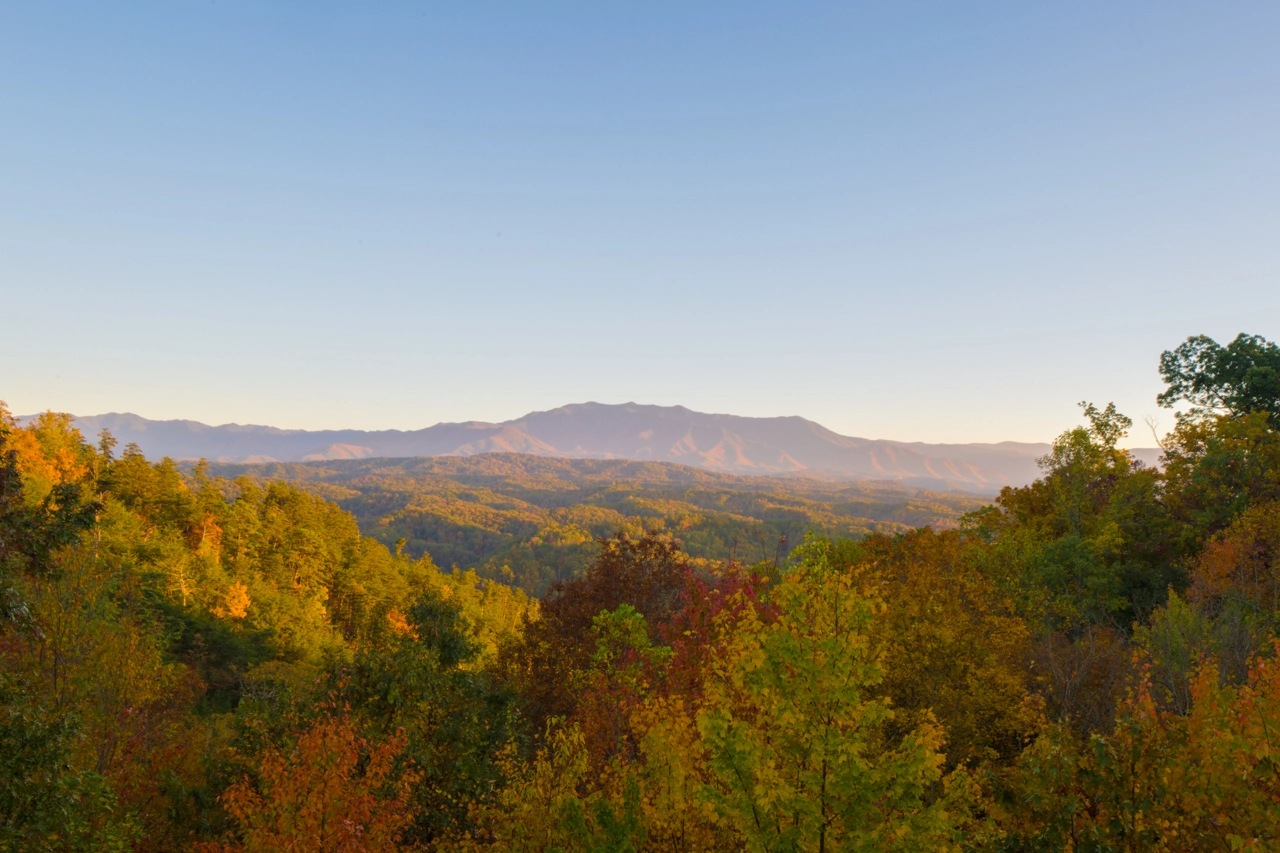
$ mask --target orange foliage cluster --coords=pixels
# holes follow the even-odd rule
[[[267,853],[271,851],[293,851],[313,853],[374,853],[396,850],[402,833],[413,817],[410,793],[421,774],[396,766],[407,743],[401,732],[379,743],[371,743],[358,733],[356,725],[345,711],[321,718],[300,734],[294,746],[287,751],[270,746],[255,758],[255,781],[246,776],[226,790],[221,799],[239,829],[239,840],[197,845],[203,853]]]

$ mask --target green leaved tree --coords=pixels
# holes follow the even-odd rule
[[[871,692],[884,675],[869,629],[883,604],[858,587],[852,575],[831,567],[826,543],[810,540],[799,549],[800,561],[771,592],[776,619],[754,607],[729,610],[705,680],[705,702],[697,718],[712,776],[705,794],[752,851],[945,850],[953,846],[957,822],[943,796],[943,731],[927,720],[898,741],[890,740],[885,729],[895,714],[888,701]]]

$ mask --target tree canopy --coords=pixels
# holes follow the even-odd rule
[[[1165,438],[1161,466],[1142,466],[1120,445],[1132,422],[1113,405],[1082,404],[1082,423],[1056,438],[1035,482],[1005,490],[951,524],[835,530],[814,503],[791,518],[787,544],[695,558],[678,534],[704,535],[703,524],[635,526],[619,512],[617,530],[557,529],[582,560],[580,570],[530,546],[531,576],[548,581],[542,601],[475,571],[443,571],[372,521],[342,508],[335,496],[376,505],[395,479],[375,478],[354,498],[331,483],[255,475],[226,479],[207,464],[183,465],[80,435],[73,418],[49,412],[20,426],[0,404],[0,844],[2,851],[576,851],[961,851],[1274,850],[1280,847],[1280,433],[1267,394],[1274,344],[1244,335],[1224,349],[1201,337],[1168,354],[1169,399],[1198,407]],[[604,502],[646,504],[619,482]],[[415,492],[418,510],[462,511]],[[380,504],[395,517],[405,506],[402,492]],[[716,505],[711,489],[690,499]],[[755,494],[770,502],[797,491]],[[727,489],[723,505],[748,499]]]
[[[1182,401],[1190,403],[1194,414],[1223,413],[1238,417],[1254,412],[1265,412],[1273,418],[1280,416],[1280,346],[1259,336],[1242,333],[1224,347],[1205,335],[1193,336],[1173,350],[1164,352],[1160,359],[1160,373],[1168,388],[1156,398],[1161,405],[1170,408]]]

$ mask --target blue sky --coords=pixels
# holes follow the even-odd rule
[[[930,441],[1045,440],[1077,422],[1076,401],[1115,402],[1139,423],[1157,410],[1157,355],[1192,334],[1280,336],[1280,4],[1219,2],[630,4],[0,3],[0,397],[20,414],[45,408],[296,427],[416,428],[443,420],[501,420],[575,401],[647,402],[748,415],[802,414],[848,435]]]

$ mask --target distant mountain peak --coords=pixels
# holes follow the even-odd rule
[[[696,412],[685,407],[635,403],[609,404],[592,401],[561,406],[500,423],[473,421],[437,424],[418,430],[297,430],[258,425],[227,424],[212,426],[189,420],[153,421],[128,412],[78,418],[86,436],[108,427],[122,443],[136,442],[148,456],[231,461],[321,461],[382,457],[470,456],[487,453],[517,453],[551,457],[674,462],[729,474],[784,475],[810,474],[830,478],[889,480],[930,489],[960,488],[985,493],[1031,481],[1039,473],[1035,460],[1049,451],[1049,445],[1012,442],[956,445],[896,442],[843,436],[801,416],[754,417]]]
[[[229,461],[326,461],[377,457],[462,456],[499,452],[553,457],[675,462],[730,474],[793,475],[806,471],[850,479],[887,479],[934,488],[957,487],[987,491],[1007,483],[1024,481],[1035,472],[1033,459],[1047,448],[1036,445],[1031,453],[1018,446],[978,464],[953,458],[946,445],[905,445],[841,436],[816,423],[797,416],[758,418],[696,412],[686,407],[636,403],[611,404],[589,401],[531,413],[511,421],[440,423],[417,431],[298,430],[251,424],[210,425],[190,420],[151,420],[129,412],[81,417],[78,422],[87,436],[108,427],[122,443],[136,442],[148,456]]]

